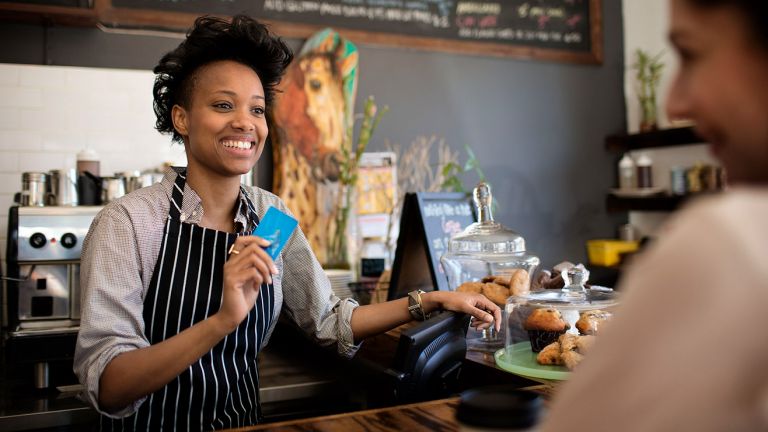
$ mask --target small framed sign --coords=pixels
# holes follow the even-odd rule
[[[438,290],[448,290],[448,282],[440,261],[441,256],[447,252],[448,242],[452,236],[462,231],[469,225],[475,222],[475,216],[468,195],[463,193],[409,193],[405,196],[400,224],[400,229],[388,294],[388,300],[397,299],[416,289],[427,291]]]

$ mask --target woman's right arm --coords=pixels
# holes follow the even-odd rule
[[[135,350],[127,351],[117,356],[106,366],[100,380],[99,405],[108,411],[122,408],[139,399],[162,388],[208,352],[243,321],[253,307],[262,282],[271,283],[271,274],[278,272],[271,259],[262,247],[270,243],[258,237],[246,236],[237,239],[233,248],[240,253],[230,256],[224,266],[222,306],[216,314],[159,343]]]
[[[107,412],[113,412],[127,406],[137,400],[162,388],[205,354],[234,329],[226,325],[220,314],[216,314],[198,323],[176,335],[159,343],[142,348],[123,352],[112,359],[105,368],[100,378],[98,402],[100,407]]]

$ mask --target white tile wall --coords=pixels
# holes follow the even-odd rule
[[[74,168],[77,152],[87,147],[96,151],[101,158],[101,175],[109,175],[117,171],[152,169],[166,162],[182,165],[186,164],[182,145],[170,145],[170,137],[155,132],[151,93],[154,75],[149,71],[6,64],[0,64],[0,255],[4,268],[7,238],[7,211],[13,200],[13,194],[21,189],[21,173],[27,171],[46,171],[54,169]]]

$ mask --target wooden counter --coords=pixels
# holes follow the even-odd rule
[[[259,431],[264,430],[284,432],[325,431],[331,432],[340,431],[375,431],[380,432],[395,431],[424,432],[450,432],[459,430],[459,425],[455,418],[459,400],[458,396],[444,399],[383,408],[364,410],[355,412],[265,424],[232,430],[236,431]],[[468,351],[466,359],[465,368],[470,379],[479,381],[486,385],[488,379],[493,384],[515,382],[532,384],[519,388],[543,394],[547,400],[551,396],[556,384],[550,381],[532,382],[501,370],[496,366],[491,353],[475,351]],[[497,371],[505,375],[496,375]]]
[[[458,431],[459,427],[454,415],[460,398],[451,398],[386,408],[374,409],[335,415],[261,425],[233,430],[234,431],[255,431],[264,430],[290,432],[295,431],[382,431],[441,432]]]
[[[459,400],[458,396],[436,400],[381,408],[369,409],[354,412],[263,424],[234,430],[232,431],[259,431],[263,430],[289,432],[297,431],[367,431],[386,432],[390,431],[437,432],[459,431],[459,425],[455,418]],[[466,389],[489,385],[508,384],[523,389],[537,392],[549,400],[558,382],[543,380],[532,380],[509,373],[496,366],[493,353],[471,350],[467,352],[462,372],[461,388]],[[393,345],[402,329],[397,329],[389,333],[371,338],[358,354],[357,360],[387,361],[393,352]]]

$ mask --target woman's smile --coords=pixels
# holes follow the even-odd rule
[[[220,141],[222,146],[227,153],[237,156],[241,156],[250,157],[253,153],[257,143],[251,138],[243,137],[245,138],[226,138]]]

